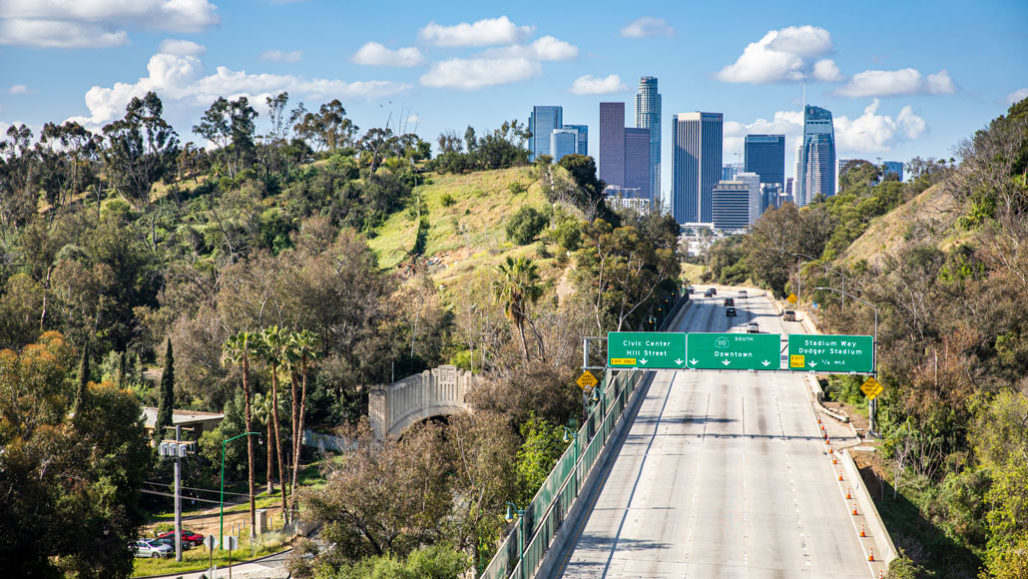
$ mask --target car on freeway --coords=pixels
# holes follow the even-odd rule
[[[204,535],[198,533],[194,533],[185,529],[182,529],[182,542],[184,546],[188,544],[190,547],[202,544],[204,539]],[[162,539],[169,538],[172,542],[172,546],[174,543],[174,530],[157,535],[157,539]]]
[[[716,292],[715,292],[714,288],[707,288],[709,289],[705,290],[704,295],[706,297],[712,297],[714,296]]]
[[[746,326],[746,333],[760,333],[759,326],[756,322],[749,322]]]
[[[734,306],[735,304],[734,299],[730,297],[728,297],[724,299],[724,306]]]
[[[174,553],[174,549],[164,544],[158,544],[155,540],[141,539],[137,539],[136,541],[129,543],[129,547],[134,553],[135,557],[148,558],[171,557]]]
[[[688,286],[686,289],[687,294],[691,295],[692,294],[694,293],[694,287],[692,286]]]
[[[733,307],[727,307],[725,311],[726,318],[727,317],[736,317],[737,315],[736,309]]]
[[[740,299],[748,297],[748,294],[746,290],[741,290],[738,292],[738,296]]]
[[[797,321],[796,312],[793,310],[785,310],[783,316],[783,321]]]

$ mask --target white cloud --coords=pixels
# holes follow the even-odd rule
[[[911,106],[904,106],[895,117],[879,113],[880,101],[876,98],[858,117],[851,119],[846,116],[834,116],[834,123],[837,157],[844,157],[857,154],[888,152],[899,142],[920,138],[927,130],[926,121],[914,112]],[[730,155],[743,152],[744,139],[746,134],[785,134],[787,141],[786,153],[791,156],[803,132],[803,115],[801,111],[778,111],[772,120],[758,119],[748,124],[732,121],[725,121],[723,129],[723,135],[726,160]],[[787,161],[786,174],[791,176],[793,164]]]
[[[578,55],[579,49],[575,46],[551,36],[544,36],[527,45],[515,45],[499,48],[488,49],[482,53],[480,57],[492,59],[521,58],[542,61],[554,61],[575,59]]]
[[[286,52],[278,50],[269,50],[261,53],[260,58],[267,61],[286,63],[290,63],[299,62],[302,58],[303,50],[297,50]]]
[[[148,74],[132,83],[117,82],[111,87],[94,86],[86,92],[85,101],[90,115],[70,119],[94,127],[122,117],[126,104],[134,97],[140,97],[149,91],[155,91],[167,105],[173,103],[188,107],[206,107],[219,97],[233,98],[244,95],[259,103],[264,97],[285,91],[314,98],[375,98],[399,93],[410,87],[406,84],[388,81],[364,81],[350,82],[328,79],[307,79],[291,75],[253,74],[218,66],[213,74],[208,74],[196,48],[189,49],[185,44],[177,43],[168,46],[179,53],[159,52],[151,57],[147,66]]]
[[[815,80],[825,82],[837,82],[842,80],[842,75],[839,68],[833,60],[828,59],[824,59],[816,62],[811,73],[811,77]]]
[[[616,73],[603,78],[594,77],[590,75],[581,76],[574,81],[570,89],[573,94],[584,95],[592,95],[618,93],[627,91],[628,88]]]
[[[50,20],[6,19],[0,21],[0,45],[31,46],[45,48],[102,48],[127,44],[129,35],[123,30],[111,31],[97,25],[84,23]]]
[[[674,35],[675,30],[662,19],[651,17],[642,17],[632,22],[620,30],[622,37],[637,38],[645,38],[663,36],[670,37]]]
[[[126,44],[128,40],[127,26],[178,32],[201,32],[219,23],[215,5],[206,0],[5,0],[0,5],[0,44],[56,48],[107,47]]]
[[[538,61],[526,58],[474,58],[470,59],[451,59],[433,64],[430,70],[420,77],[421,85],[437,88],[453,88],[463,90],[476,90],[484,87],[514,83],[538,76],[541,72],[541,66]]]
[[[1007,104],[1013,104],[1022,100],[1028,97],[1028,87],[1016,90],[1008,95],[1007,94],[1006,101]]]
[[[206,52],[206,48],[199,44],[188,40],[172,39],[167,39],[161,42],[158,51],[160,53],[184,56],[201,56]]]
[[[946,70],[924,77],[918,70],[910,68],[892,71],[870,70],[859,73],[853,76],[848,83],[835,91],[835,95],[854,98],[882,97],[917,94],[951,94],[955,92],[955,87]]]
[[[800,26],[768,31],[761,40],[749,44],[736,62],[725,67],[714,76],[725,82],[741,82],[759,84],[796,81],[812,78],[816,80],[826,80],[839,74],[834,62],[821,60],[815,65],[812,60],[829,53],[833,50],[831,35],[827,30],[812,26]]]
[[[378,66],[412,67],[424,64],[425,58],[421,51],[415,47],[400,48],[392,51],[378,42],[368,42],[357,51],[352,58],[353,62],[363,65]]]
[[[22,95],[29,94],[30,92],[26,84],[15,84],[10,87],[7,92],[12,95]]]
[[[517,26],[505,16],[497,18],[480,20],[473,23],[464,22],[453,26],[443,26],[432,21],[422,29],[419,34],[421,40],[427,43],[439,46],[482,46],[516,44],[520,42],[533,31],[534,26]]]

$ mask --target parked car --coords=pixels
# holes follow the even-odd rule
[[[712,297],[714,296],[716,292],[714,288],[708,288],[704,293],[705,298],[706,297]]]
[[[174,553],[174,549],[166,545],[157,543],[153,540],[139,539],[129,544],[130,549],[134,552],[135,557],[151,558],[166,557],[171,557]]]
[[[151,542],[159,544],[166,545],[173,549],[175,548],[175,542],[173,536],[166,536],[164,537],[151,540]],[[182,543],[182,550],[189,550],[194,546],[191,542],[183,540]]]
[[[797,321],[796,313],[794,310],[785,310],[783,316],[783,321]]]
[[[726,318],[727,317],[736,317],[737,315],[736,309],[733,307],[727,307],[725,311]]]
[[[185,529],[182,529],[182,541],[183,545],[189,544],[190,547],[202,544],[204,539],[204,535],[198,533],[194,533]],[[172,530],[158,535],[158,539],[168,538],[172,540],[172,544],[174,544],[174,531]]]
[[[728,297],[724,299],[724,306],[734,306],[734,299],[730,297]]]
[[[760,333],[759,326],[756,322],[749,322],[746,327],[746,333]]]

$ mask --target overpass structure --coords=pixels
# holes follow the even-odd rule
[[[877,577],[896,552],[848,455],[829,454],[815,413],[806,372],[694,369],[656,372],[619,371],[600,387],[604,396],[598,410],[605,417],[598,428],[587,423],[505,541],[483,577],[651,578],[678,577],[767,577],[858,578]],[[805,333],[799,323],[783,321],[773,303],[763,296],[736,297],[736,318],[728,316],[719,298],[695,298],[667,330],[681,332],[740,332],[755,321],[761,332],[786,335]]]
[[[469,372],[450,366],[442,366],[408,377],[387,386],[380,386],[372,390],[369,396],[369,422],[377,439],[382,440],[388,436],[397,437],[410,425],[430,417],[455,414],[469,409],[464,399],[469,390],[474,387],[476,377]]]

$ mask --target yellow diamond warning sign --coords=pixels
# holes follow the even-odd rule
[[[790,294],[787,298],[788,302],[795,305],[797,303],[798,299],[796,295],[791,293]]]
[[[583,389],[590,388],[596,385],[598,382],[597,378],[589,371],[584,371],[582,375],[577,379],[576,383]]]
[[[869,399],[873,400],[885,390],[878,381],[874,377],[870,377],[862,384],[860,388]]]

